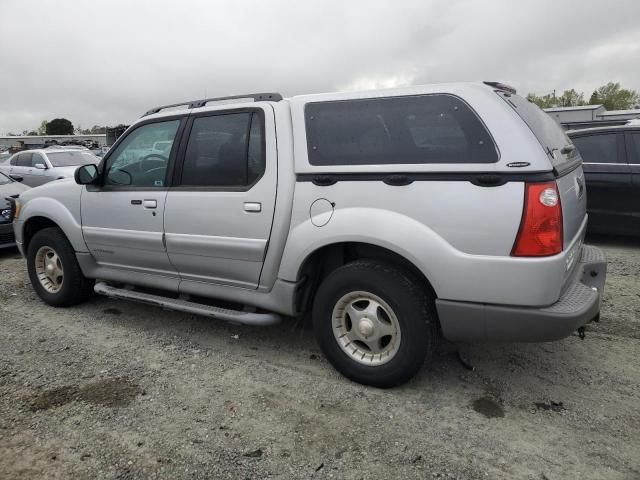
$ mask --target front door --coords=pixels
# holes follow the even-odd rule
[[[82,229],[86,244],[99,265],[116,269],[175,278],[175,288],[178,284],[177,273],[169,261],[163,241],[163,228],[167,186],[168,167],[176,148],[169,149],[165,155],[151,152],[154,143],[160,141],[175,141],[182,120],[172,119],[143,124],[130,132],[110,153],[104,162],[103,186],[87,186],[82,193],[81,202]]]
[[[270,235],[276,199],[277,159],[273,110],[270,106],[236,110],[221,110],[192,114],[186,128],[185,142],[181,145],[173,187],[168,193],[165,214],[165,234],[169,259],[181,275],[181,291],[192,293],[204,284],[222,284],[253,289],[257,287]]]
[[[40,153],[34,152],[32,155],[32,168],[29,173],[32,186],[38,186],[43,184],[51,180],[55,179],[55,177],[50,177],[46,175],[46,171],[50,168],[45,159]]]

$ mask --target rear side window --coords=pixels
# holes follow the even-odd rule
[[[354,165],[460,163],[493,163],[498,161],[498,154],[491,136],[474,112],[460,98],[442,94],[310,103],[305,106],[305,114],[309,160],[310,164],[322,166]]]
[[[564,147],[572,143],[571,141],[559,124],[549,115],[542,110],[536,105],[521,96],[500,91],[499,90],[498,94],[513,108],[534,134],[544,149],[550,156],[552,164],[556,166],[574,158],[571,152],[565,156],[559,152]]]
[[[617,136],[614,132],[607,134],[602,134],[577,137],[573,137],[573,142],[579,151],[585,163],[618,163],[617,152]]]
[[[230,187],[246,187],[256,182],[265,170],[265,158],[262,117],[258,112],[244,112],[224,114],[195,118],[190,133],[184,160],[180,185],[185,186]]]
[[[32,153],[22,153],[18,155],[16,166],[26,167],[32,167]]]
[[[640,164],[640,132],[638,133],[633,133],[631,136],[632,143],[634,147],[634,154],[629,153],[629,163],[636,164]]]

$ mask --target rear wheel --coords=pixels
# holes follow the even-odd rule
[[[76,258],[75,251],[62,231],[58,228],[53,227],[39,230],[30,241],[27,253],[27,267],[32,286],[36,292],[45,303],[58,307],[64,307],[78,304],[90,296],[93,290],[93,282],[83,275]]]
[[[315,334],[323,352],[335,368],[349,378],[360,383],[381,387],[391,387],[405,382],[415,375],[431,352],[435,320],[432,307],[433,301],[427,290],[414,276],[394,265],[370,260],[360,260],[340,267],[327,276],[318,289],[313,306],[313,321]]]

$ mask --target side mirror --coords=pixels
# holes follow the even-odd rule
[[[22,182],[23,181],[23,177],[19,175],[12,174],[8,175],[14,180],[18,182]]]
[[[82,166],[77,169],[74,174],[74,178],[77,184],[82,185],[87,185],[96,183],[99,176],[98,167],[94,164],[87,164]]]
[[[45,164],[41,163],[36,163],[34,166],[36,169],[43,170],[47,169],[47,166]]]

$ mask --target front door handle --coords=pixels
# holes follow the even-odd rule
[[[144,208],[150,209],[154,209],[157,208],[157,201],[152,199],[144,199],[142,203]]]
[[[261,212],[262,206],[260,202],[245,202],[244,205],[244,210],[247,212]]]

